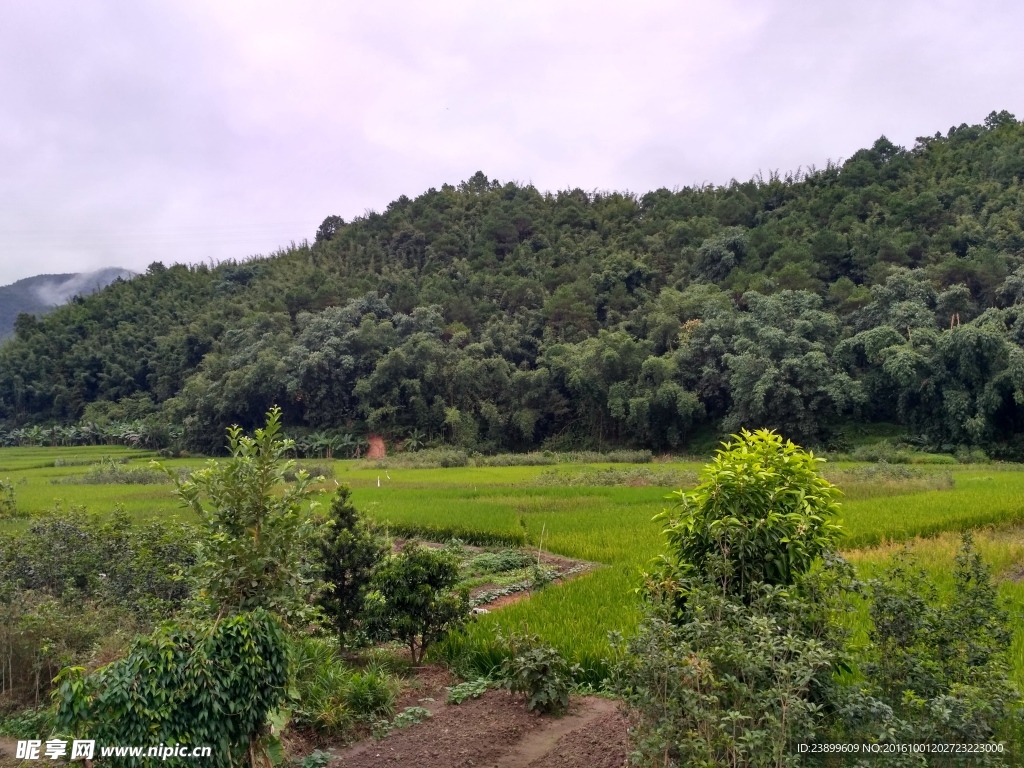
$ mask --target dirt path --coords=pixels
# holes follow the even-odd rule
[[[627,726],[615,702],[595,697],[574,698],[568,714],[560,718],[533,715],[527,712],[523,698],[503,691],[489,691],[481,697],[456,706],[444,704],[443,695],[420,704],[432,712],[434,716],[421,723],[395,731],[382,740],[368,739],[342,750],[332,750],[331,768],[395,768],[410,766],[428,768],[615,768],[626,766]],[[14,759],[16,740],[0,738],[0,766],[13,766],[20,762]]]
[[[591,768],[622,768],[626,763],[627,734],[625,721],[614,702],[596,697],[575,698],[568,714],[560,718],[540,716],[527,712],[523,698],[504,691],[489,691],[478,699],[465,701],[460,706],[443,704],[440,698],[430,706],[434,716],[421,723],[393,732],[382,740],[368,740],[333,753],[332,768],[397,768],[402,765],[426,768]]]
[[[17,741],[6,737],[0,736],[0,766],[13,766],[22,762],[15,757],[17,745]]]
[[[547,725],[526,735],[513,749],[496,763],[496,768],[537,768],[555,765],[595,765],[592,759],[582,762],[565,762],[565,758],[577,756],[567,754],[567,747],[581,740],[592,740],[605,750],[608,746],[593,727],[600,721],[604,722],[618,713],[614,701],[593,697],[582,700],[576,710],[561,718],[547,720]],[[624,759],[609,764],[619,766],[624,765]],[[562,759],[557,763],[554,759],[556,750]]]

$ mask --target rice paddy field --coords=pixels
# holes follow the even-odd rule
[[[466,652],[482,672],[495,662],[494,630],[528,627],[580,664],[595,682],[604,675],[609,631],[630,632],[638,620],[636,589],[644,566],[661,550],[660,531],[651,518],[669,503],[664,498],[674,487],[657,484],[660,477],[692,483],[702,465],[697,462],[662,463],[634,466],[640,480],[629,481],[629,465],[614,465],[630,485],[580,485],[582,481],[612,472],[613,464],[425,469],[375,468],[363,462],[314,460],[316,465],[329,465],[335,476],[324,485],[325,497],[336,482],[350,484],[358,508],[399,535],[415,534],[442,541],[455,536],[469,542],[519,544],[601,564],[596,570],[479,618],[464,637],[448,642],[441,653]],[[827,465],[826,473],[846,494],[842,509],[846,556],[866,575],[883,565],[892,554],[907,545],[946,589],[961,530],[974,530],[977,546],[999,581],[1000,589],[1017,611],[1024,609],[1024,467],[994,464],[924,466],[897,476],[879,475],[868,465]],[[30,516],[0,522],[0,536],[9,535],[31,524],[31,516],[59,507],[83,506],[91,514],[106,515],[119,506],[141,522],[160,519],[190,519],[172,496],[170,485],[81,482],[104,458],[127,468],[148,469],[152,454],[120,448],[102,446],[83,448],[0,448],[0,479],[9,478],[15,487],[19,511]],[[1024,623],[1018,622],[1014,661],[1018,680],[1024,684]],[[165,464],[180,471],[202,465],[201,460],[173,460]]]

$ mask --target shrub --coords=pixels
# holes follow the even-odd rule
[[[762,430],[752,433],[744,431],[721,449],[701,474],[701,483],[690,492],[676,491],[677,511],[665,511],[657,518],[666,522],[665,533],[670,553],[662,560],[661,574],[669,588],[684,588],[684,581],[695,576],[714,578],[727,592],[741,595],[756,584],[786,585],[808,570],[817,558],[833,550],[841,530],[829,520],[836,514],[838,490],[815,472],[820,460],[773,432]]]
[[[59,509],[35,520],[26,532],[0,542],[0,589],[37,591],[48,596],[71,599],[94,598],[110,602],[150,617],[165,615],[167,610],[181,604],[189,595],[189,584],[179,576],[194,563],[195,530],[189,526],[161,523],[137,526],[123,510],[118,509],[105,522],[74,508],[65,512]]]
[[[456,590],[459,579],[459,560],[449,552],[428,549],[414,542],[406,545],[403,551],[386,559],[375,573],[371,591],[367,597],[367,619],[372,631],[377,637],[400,640],[408,647],[414,664],[420,663],[428,647],[465,623],[469,615],[469,599],[466,589]]]
[[[0,734],[17,739],[38,739],[42,735],[51,734],[53,727],[53,709],[49,707],[29,709],[8,717],[0,718]]]
[[[344,637],[356,627],[370,585],[374,570],[391,549],[388,542],[373,531],[359,516],[351,500],[351,492],[348,486],[339,486],[332,501],[329,514],[331,524],[320,544],[320,553],[323,560],[323,576],[329,588],[320,596],[320,605],[333,623],[340,637]]]
[[[17,507],[15,489],[13,483],[8,479],[4,480],[0,480],[0,520],[13,518],[21,516]]]
[[[93,464],[86,473],[81,475],[71,475],[50,481],[54,483],[65,484],[120,484],[143,485],[168,483],[172,481],[167,473],[150,468],[134,466],[126,466],[123,461],[118,461],[111,458],[105,458],[98,464]]]
[[[135,632],[148,630],[145,620],[133,612],[107,602],[75,595],[60,599],[39,591],[12,591],[0,598],[0,664],[4,665],[0,678],[6,701],[25,706],[37,706],[49,693],[53,678],[66,666],[92,664],[119,654],[127,647]]]
[[[814,741],[828,731],[823,709],[834,673],[848,666],[838,623],[829,620],[828,609],[843,596],[852,571],[837,560],[815,575],[801,574],[792,586],[750,585],[746,601],[723,591],[715,581],[697,577],[692,583],[682,612],[667,602],[650,607],[638,633],[628,644],[617,643],[621,658],[613,677],[613,687],[638,716],[632,739],[637,758],[658,765],[776,766],[797,764],[797,743]]]
[[[527,696],[527,708],[531,711],[560,714],[567,710],[573,679],[580,669],[578,665],[571,666],[553,646],[542,643],[538,635],[519,634],[510,636],[504,643],[508,646],[510,654],[503,662],[497,675],[503,686],[514,692],[523,693]]]
[[[122,652],[134,633],[150,631],[155,621],[183,603],[189,596],[188,583],[179,576],[194,560],[194,531],[184,526],[159,523],[138,527],[119,509],[106,522],[76,510],[58,511],[37,519],[25,532],[0,541],[0,662],[4,687],[16,702],[37,702],[49,689],[51,681],[63,666],[92,664]]]
[[[796,744],[809,742],[878,744],[1011,742],[1007,755],[1018,738],[1022,700],[1010,679],[1007,655],[1012,634],[987,570],[967,539],[956,562],[953,597],[944,601],[923,574],[898,561],[885,576],[865,586],[856,581],[851,567],[832,552],[837,533],[827,519],[835,509],[834,489],[814,472],[814,458],[770,433],[744,434],[721,450],[694,492],[682,495],[683,517],[664,516],[671,549],[648,582],[646,615],[636,636],[620,648],[613,686],[638,715],[634,733],[635,760],[652,764],[760,766],[797,765],[803,761]],[[872,621],[871,646],[854,657],[841,613],[855,610],[854,594],[868,598]],[[923,755],[894,753],[888,764],[923,765]],[[1003,756],[988,753],[979,757],[984,764],[1002,764]]]
[[[953,588],[948,599],[942,599],[934,586],[906,553],[896,558],[881,578],[869,582],[872,625],[869,658],[861,667],[871,694],[893,710],[895,724],[908,742],[933,740],[980,743],[994,741],[1007,722],[1019,718],[1022,708],[1021,694],[1011,680],[1008,655],[1013,636],[1011,623],[986,566],[974,550],[971,534],[964,534],[962,547],[955,560]]]
[[[212,763],[221,767],[257,761],[257,754],[266,750],[267,716],[284,702],[288,679],[288,659],[285,635],[276,621],[262,608],[187,629],[171,623],[136,641],[127,656],[87,676],[81,668],[66,668],[58,678],[55,726],[59,732],[108,744],[192,744],[213,746]]]

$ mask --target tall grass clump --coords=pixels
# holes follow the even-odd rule
[[[914,448],[895,444],[887,440],[882,440],[877,442],[858,446],[847,453],[836,453],[830,457],[835,461],[880,462],[891,464],[957,464],[958,460],[953,455],[942,453],[931,453],[918,450]]]
[[[824,476],[843,490],[845,499],[863,499],[881,496],[892,496],[930,491],[954,490],[956,482],[951,472],[924,471],[918,466],[879,462],[845,469],[834,469],[823,472]]]
[[[378,664],[371,664],[360,670],[345,663],[338,650],[337,642],[332,639],[305,637],[293,641],[291,658],[293,680],[298,697],[298,704],[293,713],[293,721],[297,727],[312,728],[325,735],[345,735],[358,725],[393,716],[399,688],[397,680]]]
[[[471,462],[477,466],[499,467],[506,466],[539,466],[563,464],[614,463],[639,464],[651,463],[653,456],[650,450],[635,450],[623,449],[603,453],[592,451],[580,451],[558,452],[547,451],[518,454],[502,454],[474,457]]]
[[[439,448],[435,449],[427,449],[414,452],[395,454],[383,459],[365,461],[358,464],[359,468],[390,469],[400,468],[407,469],[430,469],[464,467],[469,465],[470,461],[468,454],[464,451],[448,448]]]
[[[152,468],[137,466],[131,466],[111,458],[106,458],[99,463],[92,465],[87,472],[81,475],[71,475],[50,481],[55,484],[84,484],[107,485],[121,484],[126,485],[146,485],[170,483],[171,479],[167,473]]]

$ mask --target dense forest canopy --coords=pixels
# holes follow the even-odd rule
[[[280,404],[292,429],[376,431],[398,439],[413,432],[480,451],[631,444],[659,450],[685,447],[696,435],[747,427],[772,427],[805,444],[828,445],[842,423],[896,421],[925,444],[941,448],[980,447],[998,456],[1024,457],[1024,125],[1007,112],[993,113],[980,125],[962,125],[902,149],[883,138],[838,165],[717,186],[662,189],[641,195],[572,190],[543,194],[532,186],[492,181],[482,173],[348,222],[329,216],[310,242],[264,257],[214,267],[152,264],[145,274],[76,301],[40,320],[21,315],[14,338],[0,346],[0,415],[9,429],[23,425],[134,419],[181,427],[191,449],[216,451],[228,424],[255,427],[273,404]]]

